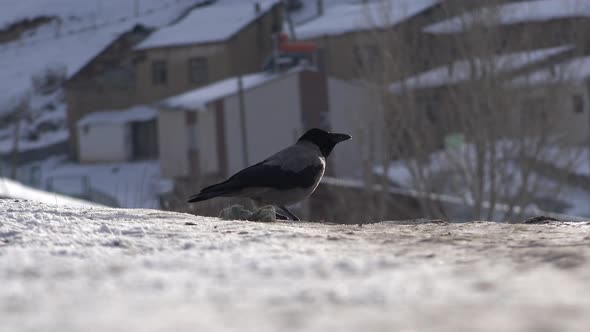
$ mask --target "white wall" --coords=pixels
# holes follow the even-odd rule
[[[78,150],[79,158],[82,163],[109,162],[124,162],[129,160],[131,156],[131,138],[130,127],[126,124],[121,123],[119,124],[90,124],[78,127],[78,135],[79,139]]]
[[[573,145],[588,145],[590,129],[590,100],[585,85],[577,82],[566,83],[562,82],[558,85],[540,85],[524,91],[520,96],[521,100],[518,100],[520,112],[515,112],[512,124],[516,135],[523,135],[523,128],[528,127],[528,122],[531,116],[541,116],[541,109],[536,109],[530,105],[529,100],[537,100],[540,104],[539,108],[543,107],[548,113],[551,138],[556,139],[558,143]],[[582,97],[583,101],[583,108],[582,112],[575,112],[573,99],[574,95]]]
[[[377,121],[375,114],[374,108],[370,106],[370,98],[366,90],[363,86],[350,83],[338,79],[328,78],[328,99],[330,110],[331,131],[350,134],[353,138],[338,145],[335,149],[333,153],[331,165],[335,170],[335,176],[345,178],[352,178],[362,176],[362,167],[370,158],[370,148],[378,148],[373,141],[372,129]]]
[[[227,175],[231,175],[245,167],[243,160],[243,148],[241,136],[242,135],[240,123],[241,119],[238,104],[238,97],[235,95],[224,98],[223,102],[224,111],[224,123],[225,133],[226,149],[228,173]]]
[[[293,74],[283,78],[275,80],[270,84],[265,84],[249,90],[245,95],[247,137],[249,148],[249,164],[253,164],[261,161],[284,148],[294,143],[302,133],[301,114],[301,106],[299,92],[299,75]]]
[[[186,119],[185,112],[181,111],[174,111],[160,110],[158,113],[158,140],[160,161],[161,169],[163,177],[171,178],[188,176],[190,168],[189,164],[188,155],[189,144],[188,127],[186,123]]]
[[[237,94],[224,98],[226,141],[227,145],[228,169],[230,175],[247,166],[257,163],[295,142],[302,133],[298,75],[290,75],[245,91],[244,98],[246,121],[248,156],[248,165],[243,163],[243,149],[241,127],[241,119]]]
[[[569,92],[564,96],[565,100],[561,104],[563,108],[556,110],[559,113],[557,117],[558,121],[558,126],[557,130],[564,135],[565,141],[570,144],[577,145],[584,145],[588,144],[590,132],[590,109],[589,105],[590,101],[586,88],[583,84],[573,84],[567,91]],[[579,113],[574,112],[573,95],[580,95],[583,99],[583,111]]]
[[[218,172],[220,167],[219,163],[218,152],[217,131],[215,110],[213,107],[209,107],[206,111],[198,112],[197,115],[197,127],[198,129],[196,135],[197,139],[196,146],[198,148],[199,158],[199,166],[201,173],[205,175]]]

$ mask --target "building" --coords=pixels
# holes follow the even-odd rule
[[[159,30],[134,47],[135,54],[139,59],[137,63],[137,88],[143,95],[144,99],[158,100],[232,76],[260,71],[264,62],[270,57],[274,46],[273,36],[280,31],[282,24],[282,6],[279,0],[264,0],[255,3],[225,4],[215,4],[195,9],[177,23]]]
[[[327,172],[338,177],[359,177],[362,170],[362,158],[350,158],[350,155],[361,155],[361,139],[358,125],[365,113],[369,113],[367,94],[363,87],[337,79],[329,78],[313,70],[296,69],[285,73],[259,73],[243,76],[242,81],[242,93],[240,93],[238,79],[232,78],[167,99],[159,103],[158,124],[161,167],[163,176],[174,179],[179,183],[200,180],[225,178],[245,167],[260,161],[272,154],[294,143],[305,130],[315,127],[350,133],[356,139],[338,148],[333,157],[337,162]]]
[[[318,65],[327,75],[344,79],[355,79],[364,76],[366,71],[371,71],[370,66],[375,66],[382,51],[378,41],[382,32],[390,32],[389,36],[399,35],[394,27],[404,24],[414,17],[424,14],[439,2],[438,0],[401,0],[384,3],[351,3],[335,5],[322,10],[317,17],[309,20],[295,27],[293,39],[314,43],[318,49]],[[415,30],[420,34],[420,29]],[[403,51],[408,52],[409,48]]]
[[[453,16],[439,22],[426,26],[423,30],[426,34],[451,51],[455,56],[453,60],[457,60],[459,57],[478,56],[494,53],[506,53],[553,47],[568,44],[576,45],[579,49],[588,49],[588,42],[586,37],[590,31],[590,4],[577,0],[541,0],[537,1],[525,0],[523,1],[497,1],[465,11],[459,15]]]
[[[507,122],[502,126],[503,133],[498,132],[498,138],[505,134],[521,137],[532,123],[546,122],[551,131],[543,134],[558,138],[560,143],[575,144],[583,144],[587,142],[590,119],[587,114],[589,97],[586,82],[590,73],[590,62],[587,57],[575,55],[581,51],[572,45],[481,57],[458,61],[417,75],[395,83],[391,87],[396,105],[414,112],[413,117],[418,120],[412,130],[426,130],[429,134],[419,143],[433,151],[444,147],[448,138],[458,133],[465,133],[460,112],[474,112],[487,105],[485,98],[497,98],[509,101],[509,105],[502,109],[490,109],[499,119],[505,111],[510,111]],[[474,104],[471,99],[481,99],[480,103]],[[500,105],[494,100],[489,105]],[[495,93],[503,93],[497,97]]]
[[[532,117],[543,118],[551,122],[551,126],[560,142],[576,146],[587,146],[590,141],[590,56],[583,55],[573,57],[518,76],[511,79],[508,83],[516,88],[525,89],[525,97],[521,100],[522,112],[518,117],[522,122]]]
[[[110,110],[124,109],[139,104],[140,99],[137,94],[135,65],[136,59],[132,51],[133,45],[146,38],[152,30],[138,24],[132,29],[120,35],[101,52],[93,58],[84,66],[70,77],[65,84],[65,91],[67,107],[67,119],[70,136],[70,151],[73,156],[78,156],[79,147],[78,140],[78,128],[77,123],[83,118],[95,112]]]
[[[154,160],[158,158],[157,128],[157,112],[154,108],[147,106],[135,106],[126,110],[110,111],[92,113],[78,121],[77,126],[79,142],[78,147],[78,155],[80,163],[103,163],[126,162],[140,160]]]
[[[385,66],[381,63],[386,53],[396,57],[395,63],[403,62],[403,66],[390,73],[393,79],[401,79],[444,64],[457,59],[451,43],[439,35],[430,33],[424,30],[428,26],[484,5],[484,1],[460,0],[398,0],[369,2],[363,1],[343,3],[325,8],[320,7],[316,16],[293,28],[292,39],[314,43],[318,49],[317,60],[319,67],[331,76],[346,79],[370,78],[380,75]],[[485,3],[515,1],[518,0],[491,0]]]
[[[82,118],[92,113],[107,110],[123,110],[135,105],[143,105],[196,88],[227,77],[258,71],[270,56],[273,48],[273,36],[282,25],[282,2],[278,0],[262,0],[255,3],[244,3],[228,5],[214,3],[206,6],[197,6],[173,24],[154,31],[140,26],[123,34],[68,80],[66,84],[66,96],[68,107],[68,118],[73,155],[79,150],[76,123]]]

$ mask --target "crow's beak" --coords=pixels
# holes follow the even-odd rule
[[[331,139],[332,139],[334,143],[339,143],[348,140],[352,138],[350,135],[337,133],[332,133],[331,135]]]

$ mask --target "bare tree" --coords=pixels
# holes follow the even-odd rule
[[[423,194],[418,195],[424,215],[430,217],[444,217],[446,211],[427,193],[444,193],[462,198],[464,205],[471,206],[472,218],[494,220],[509,220],[521,216],[525,211],[521,208],[535,206],[539,192],[558,193],[565,183],[565,176],[579,157],[562,149],[563,128],[559,128],[558,123],[560,101],[571,93],[566,83],[555,74],[550,87],[531,80],[514,83],[510,74],[530,63],[552,55],[555,50],[531,52],[508,50],[502,30],[489,28],[499,24],[500,12],[492,6],[461,16],[463,33],[444,37],[444,44],[425,37],[420,26],[400,25],[388,30],[382,27],[393,26],[390,15],[396,10],[394,2],[384,1],[378,11],[368,7],[367,19],[375,25],[371,32],[361,35],[359,43],[377,45],[378,51],[365,48],[359,71],[375,103],[373,113],[379,120],[371,119],[371,138],[366,148],[374,151],[369,168],[381,169],[385,176],[394,164],[409,172],[410,187]],[[421,75],[415,75],[417,69],[423,66],[428,67],[429,56],[455,58],[448,65]],[[563,171],[550,177],[539,171],[543,166],[557,162]],[[536,35],[521,33],[520,45],[535,45]],[[385,195],[391,187],[391,183],[386,176],[377,178]],[[368,185],[373,186],[375,177],[370,169],[367,175]],[[384,198],[374,202],[378,211],[383,211]],[[429,45],[436,45],[437,49],[429,49]]]

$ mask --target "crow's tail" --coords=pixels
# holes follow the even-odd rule
[[[188,201],[190,203],[202,201],[217,197],[223,196],[232,192],[233,191],[230,187],[226,181],[221,183],[210,186],[203,189],[197,194],[190,197]]]

